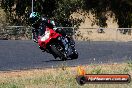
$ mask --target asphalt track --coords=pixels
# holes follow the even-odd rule
[[[81,65],[90,64],[111,63],[115,63],[127,61],[132,60],[132,42],[112,42],[114,41],[108,42],[82,42],[76,41],[76,48],[79,53],[79,58],[75,60],[68,60],[64,62],[65,61],[54,60],[53,56],[47,53],[43,52],[38,48],[37,44],[32,41],[13,40],[0,40],[0,71],[16,70],[25,69],[43,68],[58,67],[62,65],[73,66]]]

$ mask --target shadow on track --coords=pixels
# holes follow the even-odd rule
[[[51,60],[41,61],[44,62],[65,62],[62,60],[57,59],[53,59]],[[73,60],[75,59],[68,59],[65,61]]]

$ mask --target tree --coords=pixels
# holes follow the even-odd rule
[[[63,26],[71,26],[80,24],[83,20],[81,19],[75,19],[69,18],[70,15],[75,12],[78,12],[78,10],[81,10],[88,13],[90,11],[95,16],[94,23],[102,27],[106,27],[107,26],[106,22],[107,18],[106,14],[108,13],[106,12],[111,12],[110,15],[112,18],[114,15],[112,14],[115,14],[115,19],[114,20],[118,22],[119,27],[131,27],[132,25],[132,0],[34,0],[34,10],[39,12],[42,14],[44,14],[50,18],[55,18],[55,19],[63,24]],[[6,13],[9,14],[10,18],[12,23],[15,23],[12,20],[17,20],[17,22],[23,23],[26,25],[28,21],[29,14],[31,13],[31,1],[33,0],[2,0],[2,8],[5,9]],[[13,6],[16,5],[15,11],[15,15],[14,13]]]
[[[131,27],[132,25],[132,14],[131,16],[132,12],[132,1],[130,0],[85,0],[86,5],[85,3],[84,8],[86,11],[92,11],[95,16],[96,17],[95,22],[99,24],[99,26],[105,26],[103,27],[107,26],[106,23],[107,17],[104,15],[109,11],[113,12],[111,13],[111,17],[112,17],[114,12],[115,16],[115,19],[117,22],[120,28],[121,27]]]

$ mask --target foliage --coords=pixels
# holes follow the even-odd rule
[[[98,25],[102,27],[107,26],[106,22],[107,18],[106,14],[110,11],[111,12],[110,15],[112,18],[115,13],[115,22],[116,20],[120,28],[121,27],[131,27],[132,25],[132,1],[130,0],[85,0],[85,4],[84,9],[88,11],[90,11],[91,10],[93,14],[95,14],[96,19],[95,20],[97,24],[98,22]]]
[[[108,16],[107,15],[108,11],[109,12],[111,17],[115,16],[115,21],[118,23],[119,27],[131,27],[132,25],[132,0],[34,0],[34,9],[35,11],[39,11],[42,14],[44,14],[50,18],[53,18],[60,22],[64,26],[72,26],[77,25],[81,22],[83,22],[83,20],[81,19],[76,19],[70,18],[70,15],[75,12],[77,12],[80,10],[81,10],[88,13],[90,10],[95,17],[93,24],[93,25],[96,24],[100,26],[101,27],[105,27],[107,26],[106,21]],[[1,3],[2,8],[5,9],[6,13],[7,13],[10,20],[9,21],[14,24],[19,23],[18,25],[22,24],[27,25],[29,15],[31,12],[31,1],[33,0],[2,0]]]

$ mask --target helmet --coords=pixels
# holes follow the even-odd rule
[[[29,20],[32,25],[36,24],[37,22],[40,18],[40,14],[37,12],[32,12],[30,15]]]
[[[52,20],[49,22],[54,26],[55,26],[55,22],[56,21]]]

